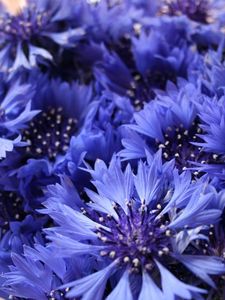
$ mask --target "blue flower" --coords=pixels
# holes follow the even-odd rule
[[[84,120],[85,114],[92,97],[92,91],[91,86],[80,85],[74,81],[70,84],[57,79],[48,81],[45,75],[39,82],[37,86],[37,92],[33,99],[32,104],[34,107],[42,112],[34,118],[23,132],[22,135],[24,141],[28,142],[27,153],[31,153],[31,158],[47,158],[51,161],[54,161],[67,151],[71,137],[76,134]]]
[[[206,98],[204,102],[204,112],[200,110],[199,115],[202,121],[201,127],[202,131],[199,135],[202,141],[196,142],[194,144],[199,147],[201,147],[204,152],[209,153],[213,153],[212,160],[207,161],[202,165],[195,163],[201,170],[219,177],[219,178],[224,179],[225,165],[224,157],[225,153],[225,145],[223,139],[223,133],[225,129],[225,112],[224,108],[225,102],[225,98],[223,95],[220,99],[214,98],[215,99]]]
[[[70,84],[59,80],[52,80],[44,85],[33,100],[33,105],[42,111],[37,117],[33,119],[25,130],[22,135],[24,141],[28,142],[28,145],[20,155],[24,159],[28,162],[18,168],[18,177],[20,181],[20,189],[26,198],[31,198],[29,186],[33,186],[39,187],[50,183],[54,180],[56,180],[55,175],[60,172],[60,169],[63,164],[72,139],[77,135],[82,127],[89,104],[92,99],[92,90],[91,86],[80,85],[75,82]],[[37,190],[34,187],[33,191]]]
[[[66,295],[71,298],[80,297],[101,299],[108,295],[108,299],[113,299],[117,296],[124,300],[125,295],[130,299],[145,299],[145,295],[153,295],[155,299],[174,299],[175,295],[183,299],[198,298],[200,293],[206,293],[205,289],[187,283],[185,277],[186,268],[208,285],[216,287],[209,275],[219,275],[225,273],[225,265],[219,257],[206,255],[204,246],[194,247],[195,240],[204,241],[208,239],[209,224],[217,224],[222,211],[218,208],[211,208],[212,203],[217,195],[210,187],[205,178],[192,183],[190,174],[186,172],[180,175],[173,168],[173,162],[168,162],[162,166],[160,151],[153,157],[148,157],[148,164],[139,161],[137,174],[133,173],[129,165],[122,171],[120,163],[117,159],[113,158],[108,168],[103,161],[98,160],[95,165],[95,170],[89,169],[95,190],[85,189],[90,201],[79,208],[79,204],[72,207],[64,199],[60,201],[57,193],[58,187],[52,190],[50,196],[44,204],[46,208],[41,211],[52,217],[58,226],[46,230],[47,236],[52,242],[49,247],[60,257],[65,257],[70,265],[70,259],[79,261],[79,257],[93,260],[89,273],[84,272],[83,277],[64,284],[62,288],[71,289]],[[111,290],[106,290],[106,283],[110,280],[109,286]],[[179,274],[176,270],[182,270]]]
[[[179,80],[178,87],[169,81],[166,92],[157,91],[157,96],[155,100],[145,105],[144,109],[134,114],[135,124],[127,124],[128,132],[124,131],[124,138],[122,142],[125,149],[120,152],[120,156],[126,159],[134,159],[146,157],[146,152],[154,153],[161,147],[164,160],[170,160],[175,158],[177,169],[182,170],[192,167],[196,163],[200,170],[204,170],[204,165],[210,163],[221,164],[220,156],[215,155],[215,149],[211,148],[210,152],[202,141],[206,140],[210,142],[208,137],[207,130],[204,124],[204,113],[201,113],[202,104],[207,107],[207,103],[212,106],[211,113],[215,111],[210,99],[201,94],[200,90],[193,85],[183,80]],[[216,125],[216,121],[210,119],[211,125],[214,129]],[[218,119],[222,117],[219,113],[216,113]],[[195,174],[193,175],[198,175],[198,167]],[[129,130],[135,131],[134,133]]]
[[[8,12],[3,10],[1,13],[0,34],[0,42],[1,46],[0,57],[0,66],[2,71],[15,71],[22,66],[25,68],[29,69],[33,66],[37,65],[38,62],[41,62],[40,57],[45,60],[53,60],[54,53],[53,52],[54,44],[65,47],[71,45],[70,38],[76,36],[79,40],[84,34],[84,30],[81,28],[69,28],[68,18],[72,16],[65,14],[65,8],[62,1],[60,5],[60,1],[42,0],[30,0],[25,7],[15,15],[12,15]],[[66,31],[59,24],[63,21],[67,22]]]
[[[97,62],[95,68],[95,76],[97,81],[106,88],[119,94],[129,96],[132,101],[134,106],[138,109],[143,106],[143,103],[151,100],[155,96],[154,89],[158,88],[164,89],[168,80],[176,82],[178,76],[186,78],[200,68],[202,60],[199,56],[188,43],[189,27],[186,18],[177,18],[173,20],[166,18],[160,18],[147,25],[140,25],[140,32],[127,37],[127,42],[124,47],[126,51],[124,56],[122,51],[112,48],[111,52],[104,48],[103,59]]]
[[[169,300],[194,299],[198,300],[223,298],[224,292],[225,258],[225,197],[224,190],[225,168],[225,147],[224,136],[225,126],[224,9],[224,1],[194,0],[123,0],[28,0],[14,13],[0,2],[0,292],[0,298],[45,300],[82,299],[89,300],[114,299],[143,300],[150,299]]]
[[[187,45],[184,39],[186,32],[185,25],[185,21],[181,19],[176,22],[170,21],[172,20],[162,19],[160,24],[152,28],[149,34],[145,34],[144,29],[139,36],[132,38],[132,45],[131,47],[137,69],[141,76],[143,76],[152,87],[164,88],[166,81],[168,80],[176,81],[176,77],[179,76],[186,77],[188,71],[196,56]]]
[[[182,14],[186,15],[192,20],[202,23],[208,23],[211,5],[210,7],[210,1],[208,0],[202,0],[198,1],[190,0],[175,0],[169,1],[165,0],[165,6],[162,8],[170,15],[178,15]]]
[[[46,76],[36,77],[36,92],[32,99],[31,106],[34,111],[39,113],[27,122],[20,131],[24,147],[17,148],[7,156],[0,166],[2,175],[0,181],[4,188],[8,190],[13,190],[18,189],[19,193],[26,199],[25,209],[37,207],[40,203],[43,192],[42,190],[46,185],[57,181],[57,174],[62,171],[64,160],[71,142],[71,138],[76,136],[83,125],[86,111],[92,98],[92,90],[91,86],[80,85],[75,82],[69,83],[58,80],[48,80]]]
[[[128,1],[124,1],[118,2],[112,1],[111,3],[106,1],[97,1],[90,0],[86,1],[82,1],[83,9],[84,13],[83,14],[84,21],[87,32],[94,41],[99,42],[105,42],[114,45],[125,35],[133,33],[133,25],[138,22],[142,19],[144,13],[144,9],[138,9],[134,8],[132,4]],[[117,20],[115,23],[111,21],[115,19]]]

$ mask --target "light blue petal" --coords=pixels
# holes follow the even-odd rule
[[[66,271],[66,266],[65,261],[57,256],[53,255],[53,254],[50,248],[45,247],[39,244],[35,244],[33,248],[29,247],[25,245],[24,248],[24,255],[29,258],[34,260],[34,261],[38,259],[48,266],[49,266],[52,271],[56,273],[58,277],[63,279]]]
[[[193,293],[206,293],[206,291],[202,289],[184,283],[178,279],[167,269],[161,264],[157,261],[155,261],[159,269],[161,276],[161,281],[164,298],[164,299],[169,300],[175,300],[177,295],[178,296],[182,298],[180,299],[189,299],[189,300],[193,299],[192,294]]]
[[[90,199],[94,202],[87,205],[98,211],[103,212],[107,214],[111,215],[117,220],[118,220],[118,216],[113,208],[112,203],[109,199],[92,191],[88,189],[85,189],[85,191]]]
[[[105,246],[96,246],[94,245],[81,243],[71,238],[64,235],[57,234],[54,231],[52,235],[50,231],[50,234],[48,234],[48,239],[50,239],[53,243],[51,246],[52,249],[55,250],[55,256],[70,257],[73,255],[83,255],[88,254],[93,255],[97,253],[99,254],[101,250],[104,250]]]
[[[103,196],[107,198],[111,201],[117,203],[122,207],[125,212],[127,211],[127,207],[126,203],[130,200],[133,190],[133,172],[132,174],[129,164],[124,173],[121,169],[121,165],[119,160],[114,158],[111,161],[108,169],[102,174],[102,178],[98,180],[93,181],[93,183],[97,189],[100,196]]]
[[[108,279],[114,272],[116,267],[116,263],[114,261],[112,264],[98,272],[92,274],[85,277],[69,283],[61,287],[62,288],[72,288],[67,294],[66,296],[70,298],[78,297],[82,296],[82,300],[91,300],[96,299],[101,300],[104,292],[105,290],[105,286]]]
[[[0,159],[5,158],[7,154],[5,153],[7,152],[11,152],[13,150],[14,146],[14,145],[13,141],[8,139],[0,138]]]
[[[31,67],[28,60],[25,55],[22,48],[21,43],[19,43],[17,47],[16,57],[13,65],[11,69],[13,71],[17,70],[18,69],[23,66],[24,68],[28,69],[32,68]]]
[[[129,278],[129,274],[128,270],[126,270],[116,286],[106,299],[107,300],[116,300],[114,299],[121,300],[125,300],[123,299],[129,300],[133,300],[133,298],[130,287]]]
[[[153,300],[155,299],[160,300],[164,300],[162,291],[159,288],[154,282],[149,275],[145,272],[143,272],[142,279],[142,286],[140,294],[138,300],[148,300],[146,299]]]
[[[137,174],[134,179],[136,189],[139,197],[142,203],[145,202],[145,204],[149,204],[151,201],[155,200],[159,200],[157,196],[159,196],[159,192],[162,187],[163,178],[163,174],[160,174],[159,171],[162,167],[161,158],[160,152],[155,155],[154,155],[152,163],[149,166],[140,161],[138,165],[138,170]]]
[[[43,213],[50,215],[56,223],[60,225],[60,227],[46,229],[46,231],[52,231],[61,234],[65,235],[72,236],[78,240],[94,239],[98,238],[94,232],[99,224],[93,221],[84,215],[80,212],[74,210],[68,206],[63,204],[53,202],[52,204],[50,201],[45,204],[47,208],[40,211]]]
[[[4,98],[1,104],[1,107],[5,109],[6,114],[10,113],[15,106],[18,105],[18,102],[22,104],[24,103],[24,96],[25,96],[29,93],[30,87],[30,85],[26,84],[20,84],[19,81],[16,81],[11,87]]]
[[[46,59],[48,60],[52,60],[53,58],[53,56],[45,49],[30,45],[29,48],[29,57],[30,65],[32,66],[36,66],[36,58],[37,56],[41,56]]]
[[[42,35],[46,36],[52,39],[53,41],[62,46],[68,46],[70,43],[70,39],[73,38],[73,39],[75,38],[79,39],[83,37],[85,34],[85,32],[83,28],[75,28],[77,29],[72,29],[65,32],[58,33],[54,33],[46,32],[42,33]]]
[[[208,256],[199,256],[185,255],[176,256],[176,258],[182,263],[192,272],[197,276],[199,277],[211,286],[215,288],[216,288],[215,284],[209,276],[210,275],[218,275],[225,274],[225,265],[223,260],[218,257]]]
[[[211,209],[206,207],[211,203],[213,203],[214,196],[212,193],[204,194],[200,194],[197,190],[197,193],[194,192],[190,200],[187,205],[183,210],[180,215],[172,221],[169,227],[174,228],[178,228],[183,227],[187,225],[192,228],[195,227],[203,225],[207,225],[216,223],[219,219],[221,215],[222,211],[218,209]]]

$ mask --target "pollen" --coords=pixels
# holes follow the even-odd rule
[[[125,213],[118,203],[114,204],[113,206],[118,216],[118,221],[112,217],[109,219],[102,216],[98,217],[97,220],[104,219],[104,225],[109,229],[107,230],[101,226],[97,230],[96,234],[106,249],[99,252],[101,256],[107,256],[113,260],[119,259],[120,264],[126,264],[131,272],[137,273],[143,269],[152,269],[154,265],[154,259],[168,255],[169,255],[171,248],[171,242],[172,232],[167,227],[167,222],[166,218],[158,218],[159,210],[163,209],[163,205],[159,203],[155,205],[155,208],[150,210],[146,205],[144,210],[139,207],[134,206],[133,200],[127,201],[127,213]]]
[[[28,146],[26,148],[26,154],[35,158],[48,157],[49,159],[54,161],[58,155],[62,155],[65,154],[69,146],[71,136],[75,134],[77,129],[77,120],[75,119],[67,118],[63,113],[61,107],[57,108],[50,108],[35,117],[23,134],[23,141],[28,143]]]
[[[156,146],[162,150],[162,154],[163,158],[167,161],[175,159],[176,165],[179,170],[183,171],[194,165],[191,162],[205,163],[216,162],[220,159],[219,155],[207,153],[203,151],[202,147],[198,147],[193,144],[193,142],[202,142],[201,138],[198,135],[203,133],[203,131],[199,124],[199,120],[196,118],[192,123],[188,129],[182,124],[173,128],[171,126],[166,129],[164,133],[164,142],[155,140]],[[193,176],[199,177],[201,174],[198,172],[193,172]]]
[[[3,231],[3,232],[7,230],[10,221],[19,220],[23,218],[24,216],[23,203],[22,199],[17,193],[13,192],[6,191],[2,191],[0,194],[0,226],[2,227]]]

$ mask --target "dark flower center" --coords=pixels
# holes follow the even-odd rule
[[[164,6],[165,11],[171,15],[179,15],[183,14],[188,16],[191,19],[198,22],[203,23],[208,23],[208,21],[209,1],[207,0],[171,0],[173,1],[168,0],[170,1],[165,1],[165,8]]]
[[[165,139],[164,143],[159,143],[161,142],[156,141],[157,146],[162,149],[162,153],[164,160],[168,161],[175,158],[177,168],[180,170],[183,170],[189,167],[193,166],[192,162],[196,162],[204,164],[205,163],[217,163],[220,159],[219,155],[214,154],[210,153],[204,152],[201,147],[198,147],[192,144],[192,142],[199,142],[201,141],[197,134],[202,134],[202,130],[200,127],[197,118],[192,124],[192,126],[187,130],[182,123],[177,128],[168,127],[164,134]]]
[[[41,113],[30,122],[28,129],[24,131],[23,136],[23,141],[26,141],[29,145],[25,148],[27,155],[31,155],[31,156],[36,158],[47,157],[51,160],[55,160],[56,156],[65,154],[69,146],[70,140],[72,135],[76,133],[77,127],[77,120],[73,118],[68,118],[63,114],[63,110],[60,106],[59,108],[49,108],[48,110]]]
[[[0,226],[3,230],[3,232],[8,229],[8,225],[10,221],[21,220],[19,219],[23,218],[22,199],[17,193],[5,191],[1,191],[0,194]]]
[[[149,71],[147,75],[143,76],[139,73],[138,72],[134,72],[133,77],[133,82],[131,83],[131,87],[126,92],[127,96],[129,96],[136,111],[140,111],[144,106],[145,103],[149,101],[155,97],[155,93],[154,90],[155,88],[164,89],[168,80],[172,81],[172,82],[176,83],[176,73],[172,70],[165,70],[164,68],[163,72],[159,70],[155,69],[156,70]]]
[[[97,234],[100,240],[107,246],[105,250],[100,252],[100,256],[106,256],[112,259],[118,259],[123,264],[127,264],[130,268],[132,272],[138,272],[143,269],[151,270],[154,266],[154,262],[153,258],[161,257],[164,255],[168,255],[171,249],[170,241],[171,231],[167,229],[167,224],[168,222],[165,217],[156,217],[159,213],[161,209],[161,205],[157,205],[156,209],[150,209],[144,205],[138,208],[130,201],[127,205],[127,215],[118,204],[115,204],[114,208],[118,216],[118,220],[116,220],[111,216],[105,216],[101,215],[98,219],[98,222],[110,229],[110,231],[106,230],[101,227],[99,227]]]

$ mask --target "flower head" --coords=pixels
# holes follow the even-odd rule
[[[204,106],[205,108],[204,112],[200,111],[199,115],[203,123],[200,126],[202,131],[199,135],[202,141],[196,142],[195,145],[202,148],[205,153],[213,153],[214,160],[205,161],[207,162],[202,165],[197,164],[201,170],[205,171],[210,174],[212,174],[224,179],[225,164],[224,160],[225,150],[225,145],[223,142],[223,133],[225,129],[224,108],[225,101],[225,97],[223,95],[220,99],[214,98],[215,99],[206,98],[204,102]]]
[[[192,0],[175,0],[169,1],[171,0],[166,0],[165,3],[164,9],[166,10],[168,14],[173,15],[178,15],[182,14],[186,15],[192,20],[202,23],[208,23],[209,16],[210,10],[210,1],[208,0],[202,0],[198,1]]]
[[[153,158],[149,158],[149,165],[139,162],[137,174],[133,174],[129,165],[122,171],[118,160],[113,159],[108,169],[102,161],[97,162],[94,170],[88,170],[92,175],[96,191],[86,190],[87,195],[91,201],[82,207],[74,209],[64,203],[57,202],[53,192],[45,204],[45,208],[42,212],[51,216],[58,226],[47,230],[48,238],[52,241],[51,248],[61,257],[71,258],[82,256],[92,257],[98,260],[91,266],[96,272],[64,285],[64,288],[71,288],[67,295],[71,297],[83,296],[90,300],[96,292],[100,300],[106,292],[105,285],[109,278],[113,278],[117,283],[111,283],[111,292],[109,297],[113,297],[118,293],[140,299],[147,293],[155,293],[155,298],[172,297],[176,295],[187,299],[205,291],[200,288],[181,281],[181,277],[176,272],[176,268],[182,268],[182,277],[188,269],[196,276],[210,285],[215,286],[209,275],[211,274],[218,275],[225,271],[225,266],[220,258],[205,256],[204,246],[192,247],[195,240],[207,240],[207,231],[208,225],[217,223],[221,213],[220,209],[210,207],[214,197],[205,179],[192,183],[190,173],[179,175],[173,168],[173,161],[162,165],[160,152]],[[208,263],[202,265],[203,260]],[[175,289],[174,285],[180,287]],[[136,285],[131,284],[136,281]]]
[[[70,43],[69,39],[75,36],[79,39],[85,32],[80,28],[70,29],[68,23],[65,30],[60,24],[64,19],[65,25],[70,16],[65,14],[63,3],[59,1],[45,0],[29,0],[25,6],[15,15],[3,10],[1,14],[0,31],[0,42],[1,46],[0,57],[0,66],[3,71],[15,71],[22,66],[28,69],[40,62],[40,58],[47,60],[52,60],[53,58],[52,48],[54,48],[54,44],[61,46],[68,46]]]
[[[92,91],[91,86],[80,85],[75,82],[69,83],[58,80],[48,80],[46,76],[41,75],[40,77],[36,77],[36,92],[32,98],[30,105],[36,114],[20,127],[20,131],[23,147],[17,148],[8,155],[0,167],[2,173],[1,182],[6,190],[13,190],[18,189],[20,194],[26,199],[26,208],[37,206],[40,201],[39,199],[43,194],[42,190],[47,184],[52,183],[56,180],[56,175],[63,163],[70,145],[71,138],[77,135],[84,122],[85,112],[92,98]]]
[[[202,140],[210,141],[207,134],[207,128],[203,125],[204,121],[204,113],[200,113],[202,105],[213,107],[211,100],[201,94],[201,93],[193,84],[180,80],[178,84],[179,88],[172,83],[168,83],[166,92],[158,92],[156,99],[148,104],[145,105],[144,109],[134,114],[135,124],[127,125],[128,128],[135,131],[145,138],[140,142],[136,142],[141,139],[136,133],[126,134],[123,143],[125,149],[120,152],[121,156],[127,159],[132,159],[146,157],[146,150],[153,154],[158,148],[162,149],[163,157],[166,160],[175,159],[177,168],[181,170],[192,167],[195,163],[199,166],[210,163],[221,164],[221,156],[215,154],[215,149],[208,150],[205,144],[203,145]],[[216,125],[216,120],[214,124],[212,118],[210,119],[213,129]],[[198,169],[194,175],[198,175]],[[216,117],[220,118],[218,112]]]
[[[150,26],[143,26],[143,29],[137,34],[132,35],[127,38],[127,45],[123,46],[127,50],[125,55],[121,55],[121,51],[116,52],[116,49],[110,52],[104,48],[103,59],[96,63],[95,72],[96,79],[106,88],[122,95],[126,95],[131,99],[133,104],[138,110],[146,102],[150,101],[155,95],[155,88],[164,89],[168,80],[176,83],[178,76],[185,78],[196,69],[201,67],[199,56],[187,42],[187,37],[189,33],[189,28],[186,19],[180,18],[173,20],[162,18],[157,22],[153,22]]]

